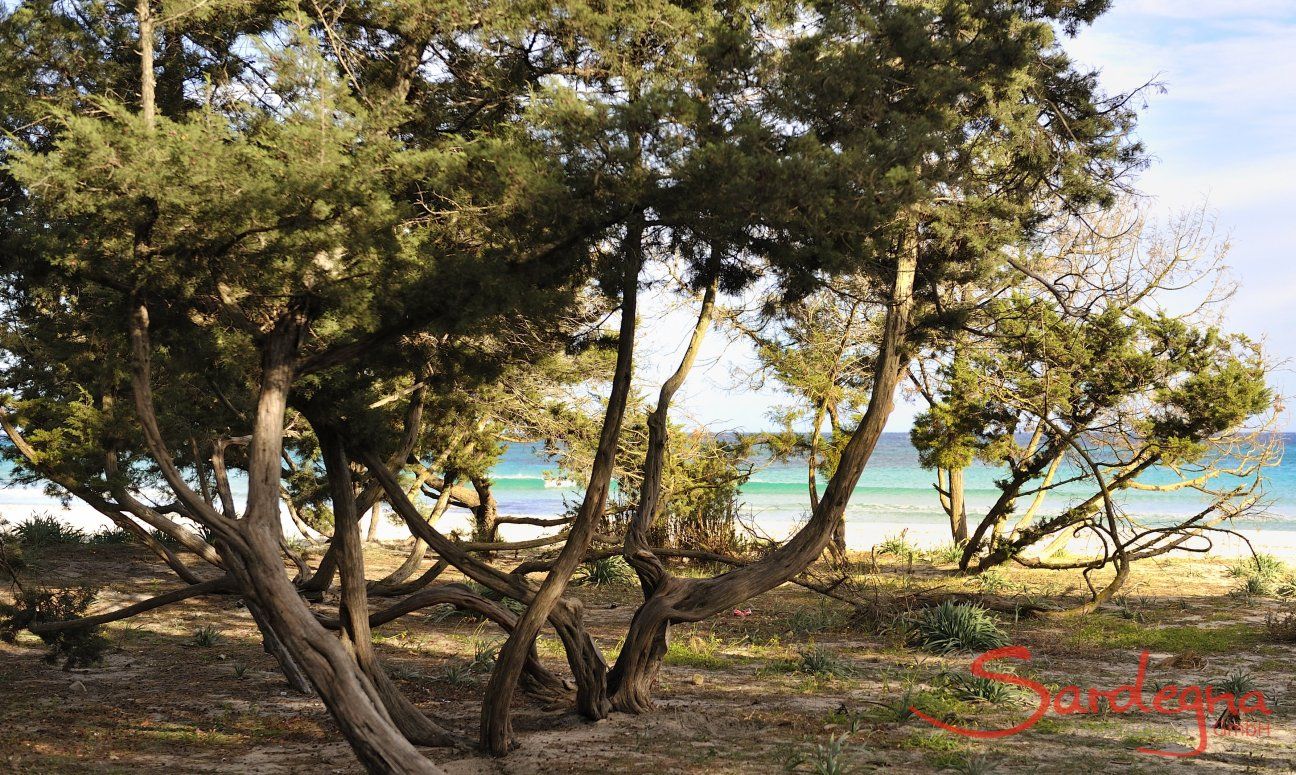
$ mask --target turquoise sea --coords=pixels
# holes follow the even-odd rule
[[[883,536],[908,530],[917,544],[948,541],[947,521],[933,488],[934,473],[921,468],[907,433],[884,433],[855,491],[846,514],[848,539],[853,546],[869,547]],[[544,456],[540,445],[516,444],[510,446],[492,472],[501,513],[524,516],[556,516],[580,500],[580,489],[558,478],[555,464]],[[770,535],[784,535],[809,515],[805,460],[772,461],[757,459],[755,473],[741,489],[742,516]],[[1264,511],[1233,522],[1234,527],[1296,553],[1296,462],[1288,458],[1268,472]],[[86,509],[73,503],[68,510],[38,487],[14,485],[0,469],[0,515],[14,522],[34,513],[51,512],[91,526],[100,521]],[[1126,512],[1148,524],[1162,524],[1200,509],[1204,497],[1190,489],[1171,492],[1127,491],[1120,496]],[[999,495],[993,481],[1003,471],[975,463],[967,472],[966,485],[969,517],[973,522]],[[1045,502],[1040,515],[1052,514],[1092,492],[1092,485],[1073,483],[1057,488]],[[1173,481],[1168,472],[1157,472],[1151,481]],[[532,531],[518,526],[505,534],[518,537]],[[1282,434],[1287,445],[1296,442],[1296,434]],[[393,526],[383,532],[395,538],[400,529]],[[242,488],[234,481],[236,496]]]
[[[922,469],[907,433],[884,433],[853,495],[847,513],[847,525],[868,523],[911,524],[917,529],[949,524],[934,492],[934,472]],[[553,515],[564,510],[564,502],[579,498],[579,490],[555,486],[553,466],[535,445],[512,445],[494,469],[495,490],[503,513],[523,515]],[[741,491],[742,509],[761,525],[788,525],[806,517],[809,503],[805,459],[775,462],[757,460],[755,473]],[[1234,527],[1296,531],[1296,462],[1288,458],[1268,472],[1265,514],[1234,522]],[[1120,496],[1128,513],[1153,525],[1200,510],[1205,496],[1190,489],[1171,492],[1127,491]],[[970,521],[988,508],[1000,494],[994,483],[1004,470],[976,463],[966,472],[966,493]],[[1042,505],[1041,514],[1054,513],[1093,492],[1093,484],[1080,482],[1059,486]],[[1149,475],[1148,483],[1166,483],[1176,480],[1171,472],[1161,471]],[[1282,434],[1287,446],[1296,441],[1296,434]],[[1057,477],[1058,481],[1068,477],[1063,469]]]

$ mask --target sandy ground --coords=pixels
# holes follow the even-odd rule
[[[501,760],[438,748],[426,752],[449,773],[761,773],[815,770],[797,759],[823,753],[837,741],[842,772],[1296,772],[1295,646],[1276,643],[1266,630],[1265,615],[1293,607],[1289,601],[1240,597],[1223,561],[1193,556],[1138,565],[1120,603],[1084,620],[998,617],[1013,642],[1031,650],[1032,660],[1017,671],[1055,691],[1068,684],[1109,689],[1133,680],[1142,648],[1152,652],[1147,684],[1203,684],[1241,669],[1250,673],[1275,712],[1249,737],[1210,733],[1205,754],[1171,759],[1138,752],[1141,746],[1186,753],[1196,742],[1195,721],[1187,716],[1106,713],[1062,716],[1050,713],[1029,730],[1000,740],[978,741],[944,732],[899,710],[912,703],[962,727],[1006,728],[1028,717],[1038,701],[1032,693],[993,703],[959,699],[944,688],[943,673],[966,673],[972,655],[940,657],[908,648],[897,635],[851,621],[847,608],[788,586],[751,601],[752,613],[674,628],[671,652],[656,688],[657,711],[639,716],[618,714],[595,724],[520,697],[516,705],[519,748]],[[193,600],[106,627],[113,647],[103,667],[67,672],[42,662],[43,644],[28,634],[0,647],[0,773],[353,773],[359,768],[319,701],[291,694],[261,648],[247,614],[231,597]],[[492,626],[433,608],[386,625],[374,634],[378,650],[402,687],[427,713],[467,735],[475,730],[488,666],[472,663],[502,639]],[[41,583],[51,586],[90,584],[104,587],[95,610],[104,610],[178,586],[168,573],[136,546],[46,548],[35,561]],[[857,581],[883,596],[924,588],[975,592],[989,584],[955,577],[949,565],[883,559],[875,566],[861,558]],[[638,591],[629,584],[575,590],[587,603],[590,630],[611,659],[633,611]],[[1001,599],[1075,598],[1084,587],[1080,575],[1016,570],[998,575],[992,585]],[[400,545],[371,548],[369,576],[376,578],[403,558]],[[541,641],[541,656],[554,670],[563,669],[562,653],[551,633]],[[214,645],[198,646],[194,634],[204,626],[220,633]],[[806,668],[808,652],[821,656],[819,673]],[[337,601],[324,601],[317,609],[329,613]]]

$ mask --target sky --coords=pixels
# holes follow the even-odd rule
[[[1296,397],[1296,204],[1296,0],[1115,0],[1113,10],[1063,45],[1079,63],[1099,70],[1107,92],[1125,92],[1153,80],[1165,90],[1148,92],[1137,132],[1153,159],[1135,184],[1148,198],[1153,219],[1206,204],[1231,247],[1227,262],[1239,287],[1226,315],[1226,327],[1261,340],[1278,367],[1273,382],[1281,396]],[[676,402],[680,419],[719,429],[773,428],[769,411],[790,398],[769,387],[752,390],[751,378],[755,365],[749,345],[712,335]],[[647,306],[643,328],[649,332],[641,357],[641,376],[647,385],[657,384],[674,368],[692,322],[692,310],[673,308],[659,297]],[[900,404],[889,421],[888,431],[907,431],[919,407]],[[1281,423],[1284,430],[1296,430],[1296,413],[1288,412]]]

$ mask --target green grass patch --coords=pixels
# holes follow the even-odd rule
[[[1068,633],[1069,641],[1080,646],[1181,653],[1189,650],[1205,654],[1227,653],[1250,648],[1258,643],[1259,633],[1254,627],[1241,623],[1207,628],[1188,626],[1149,626],[1135,621],[1104,616],[1088,616],[1078,621],[1075,628]]]
[[[663,661],[667,665],[708,669],[724,669],[734,662],[719,651],[721,644],[716,637],[706,638],[694,636],[687,640],[671,642]]]

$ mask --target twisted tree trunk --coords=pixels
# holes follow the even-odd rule
[[[345,643],[366,675],[373,684],[386,710],[401,733],[413,744],[426,746],[453,746],[456,742],[453,735],[426,717],[394,684],[382,666],[373,648],[367,603],[367,586],[364,574],[363,548],[350,465],[342,439],[332,429],[313,423],[320,446],[331,492],[334,516],[334,542],[336,546],[341,587],[340,619]]]
[[[374,773],[440,773],[398,730],[375,687],[342,643],[318,623],[288,577],[279,549],[282,533],[278,506],[282,474],[281,463],[285,414],[294,373],[300,336],[307,319],[302,309],[291,307],[264,338],[261,382],[249,451],[247,508],[242,519],[231,519],[217,511],[190,487],[174,463],[154,411],[147,307],[135,300],[130,321],[132,384],[136,411],[146,443],[162,476],[190,514],[214,533],[223,563],[285,650],[307,676],[367,771]]]
[[[501,650],[487,688],[482,711],[481,746],[494,755],[503,755],[508,749],[511,737],[510,704],[529,650],[541,627],[561,600],[567,584],[589,547],[604,513],[610,486],[621,427],[630,390],[636,321],[639,271],[643,263],[642,246],[642,224],[630,228],[627,250],[628,260],[624,278],[617,356],[611,390],[587,489],[559,556]],[[606,713],[605,682],[602,675],[603,661],[600,654],[595,664],[583,660],[573,664],[573,670],[589,670],[588,674],[578,677],[578,701],[596,712]],[[555,624],[564,643],[580,635]]]
[[[670,576],[640,540],[629,537],[642,535],[646,512],[637,512],[628,535],[625,554],[644,578],[653,582],[645,586],[646,600],[635,613],[617,661],[607,677],[613,708],[634,714],[652,709],[651,686],[668,647],[669,628],[672,623],[698,621],[726,610],[794,578],[811,565],[830,543],[854,488],[882,432],[893,407],[895,391],[907,364],[906,338],[913,301],[913,285],[916,266],[916,245],[900,255],[883,328],[875,367],[873,391],[865,414],[846,446],[810,521],[790,540],[762,560],[711,579],[686,579]]]

